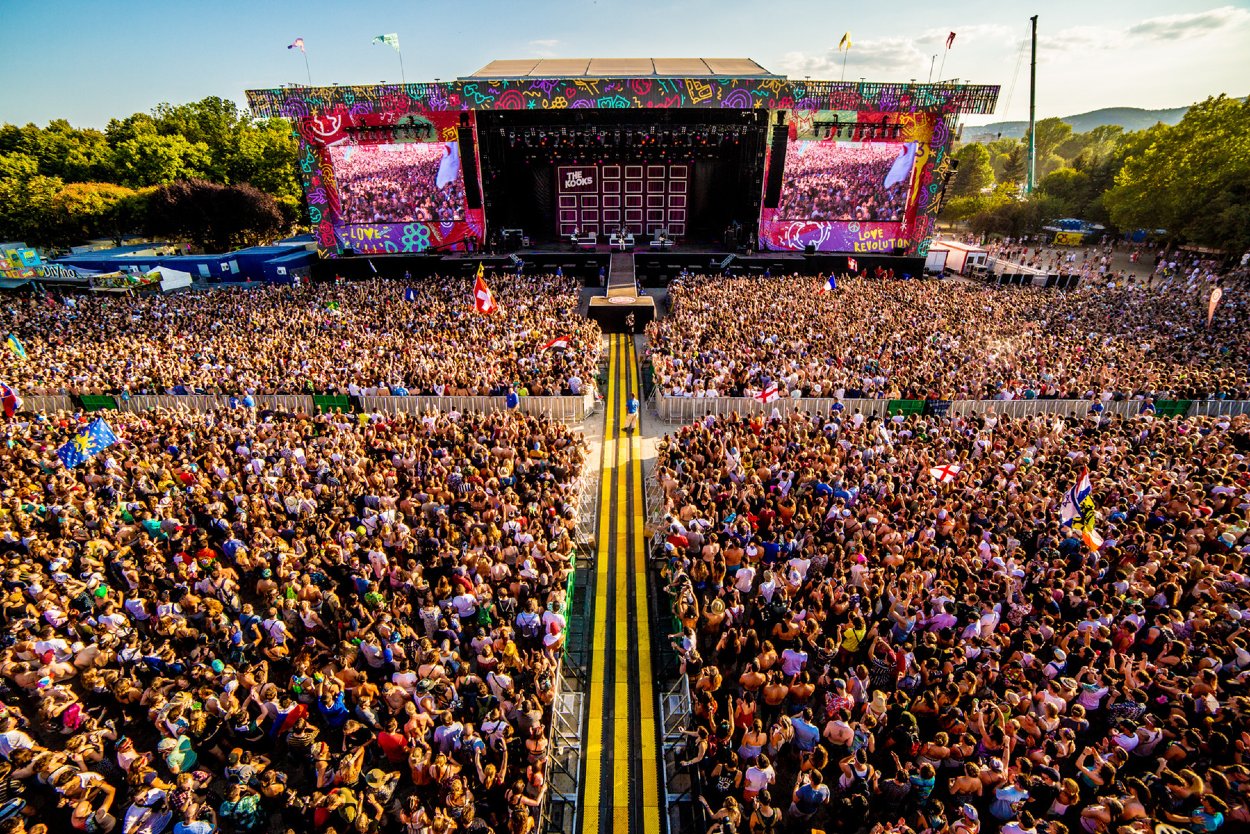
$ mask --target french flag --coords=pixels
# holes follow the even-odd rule
[[[818,294],[822,294],[832,292],[837,289],[837,283],[835,275],[830,275],[828,279],[823,283],[818,291]]]
[[[543,345],[543,350],[566,350],[570,345],[571,337],[567,335],[554,338]]]

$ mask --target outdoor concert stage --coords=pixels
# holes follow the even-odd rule
[[[594,281],[623,243],[632,245],[638,282],[666,281],[679,271],[826,271],[849,253],[861,263],[888,258],[899,275],[913,268],[894,257],[924,258],[952,165],[949,155],[960,115],[993,113],[998,86],[810,81],[775,75],[747,59],[572,59],[499,61],[455,81],[396,85],[301,87],[247,91],[255,115],[292,118],[299,137],[298,165],[321,257],[335,259],[331,268],[346,273],[372,258],[375,264],[423,255],[449,269],[471,251],[513,254],[535,268],[565,264]]]

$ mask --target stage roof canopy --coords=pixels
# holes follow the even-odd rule
[[[744,58],[579,58],[539,59],[522,59],[495,60],[463,79],[590,78],[594,79],[651,77],[656,78],[781,78],[761,66],[753,60]]]

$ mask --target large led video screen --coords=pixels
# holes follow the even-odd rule
[[[329,149],[341,201],[340,220],[346,224],[405,223],[414,221],[443,223],[464,221],[466,217],[465,189],[458,142],[405,142],[389,144],[343,144]]]
[[[857,142],[830,140],[792,141],[788,145],[776,218],[782,220],[881,222],[902,223],[906,218],[911,180],[917,149],[916,142]]]
[[[926,114],[904,110],[883,111],[792,110],[787,116],[784,155],[769,151],[765,178],[780,180],[775,203],[765,203],[760,215],[759,242],[765,250],[896,254],[917,252],[923,239],[930,234],[940,187],[938,171],[946,145],[945,123]]]

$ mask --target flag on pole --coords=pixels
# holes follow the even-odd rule
[[[1207,326],[1209,329],[1212,324],[1215,311],[1218,306],[1223,294],[1223,290],[1220,286],[1216,286],[1212,289],[1209,300]]]
[[[288,45],[287,49],[294,49],[298,48],[302,52],[306,52],[305,48],[304,41],[302,37],[297,37],[292,43]]]
[[[474,304],[476,311],[484,315],[490,315],[498,309],[498,306],[494,299],[492,294],[485,281],[483,268],[479,265],[479,271],[475,282],[474,297]]]
[[[4,383],[0,383],[0,404],[2,404],[4,415],[10,418],[22,408],[22,400],[15,389]]]
[[[766,404],[782,398],[776,383],[771,383],[762,391],[755,398]]]
[[[117,438],[103,418],[98,418],[90,424],[80,429],[72,439],[57,450],[57,455],[67,468],[73,468],[85,462],[92,456],[117,442]]]
[[[818,294],[822,294],[835,291],[837,288],[836,276],[831,274],[827,280],[823,283],[818,291]]]
[[[27,359],[27,354],[26,349],[18,337],[14,334],[9,333],[6,339],[6,345],[11,352],[19,359]]]
[[[542,350],[554,349],[559,350],[567,350],[571,342],[571,337],[567,335],[563,335],[555,338],[544,344]]]
[[[1092,496],[1092,487],[1087,468],[1082,470],[1077,481],[1064,495],[1060,507],[1061,524],[1071,527],[1082,535],[1083,540],[1092,551],[1097,551],[1104,541],[1094,528],[1096,517],[1096,509]]]
[[[399,38],[397,32],[375,36],[372,41],[373,45],[381,44],[390,46],[398,52],[400,51]]]
[[[404,294],[404,302],[415,303],[417,300],[417,294],[414,288],[406,288]]]
[[[962,468],[957,464],[949,464],[941,466],[929,468],[929,474],[941,483],[951,483],[955,481]]]
[[[956,37],[956,33],[952,31],[949,34],[946,40],[945,48],[948,50],[951,48]]]
[[[848,30],[842,37],[839,43],[839,51],[850,49],[852,45],[851,36]]]
[[[858,264],[856,259],[847,257],[847,270],[853,274],[858,273]]]

